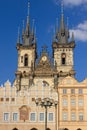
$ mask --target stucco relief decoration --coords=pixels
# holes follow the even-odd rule
[[[20,114],[20,120],[24,120],[24,121],[29,119],[29,110],[31,109],[26,106],[21,106],[23,107],[19,108]]]

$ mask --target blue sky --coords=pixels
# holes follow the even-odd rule
[[[15,76],[15,72],[17,68],[17,54],[16,45],[18,30],[19,25],[20,27],[20,34],[22,30],[22,21],[25,20],[25,25],[26,23],[26,22],[28,1],[29,0],[1,0],[0,3],[0,84],[2,84],[9,79],[12,83],[14,80]],[[69,18],[68,23],[70,31],[71,32],[73,31],[75,35],[76,47],[74,51],[74,68],[76,72],[76,78],[80,81],[84,80],[87,76],[87,0],[64,0],[64,11],[65,23],[67,23],[67,17]],[[58,18],[58,24],[60,24],[60,20],[61,8],[60,0],[30,0],[30,15],[31,27],[33,19],[35,19],[35,23],[37,40],[38,54],[39,52],[40,54],[42,45],[46,44],[48,46],[48,50],[51,54],[52,37],[53,39],[55,25],[56,21],[56,18]]]

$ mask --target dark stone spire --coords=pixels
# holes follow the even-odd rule
[[[58,27],[56,27],[56,38],[58,43],[61,44],[67,44],[69,36],[69,30],[68,29],[65,25],[64,18],[64,7],[62,6],[64,6],[62,2],[61,7],[61,14],[60,27],[58,32]]]
[[[35,40],[34,29],[34,21],[33,24],[32,30],[31,32],[30,25],[30,2],[28,2],[28,12],[26,26],[26,27],[25,31],[23,26],[22,32],[22,36],[23,44],[24,46],[28,46],[32,45],[34,40]]]

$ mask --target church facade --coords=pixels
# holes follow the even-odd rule
[[[54,38],[52,42],[53,63],[50,59],[46,49],[46,46],[44,46],[40,57],[38,59],[37,50],[37,43],[34,31],[34,28],[30,29],[30,17],[28,14],[27,18],[26,29],[23,28],[22,33],[22,44],[20,41],[20,36],[18,36],[17,44],[16,46],[18,53],[18,65],[17,69],[15,73],[15,78],[13,86],[8,80],[3,87],[0,87],[0,130],[56,130],[87,130],[87,101],[86,103],[87,97],[87,79],[81,82],[79,82],[75,79],[74,60],[74,52],[75,44],[74,35],[72,32],[72,36],[70,41],[69,29],[65,26],[64,15],[65,14],[61,13],[60,25],[60,29],[56,25],[56,30]]]

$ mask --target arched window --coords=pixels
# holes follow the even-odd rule
[[[28,54],[25,54],[24,57],[24,66],[28,66]]]
[[[66,61],[66,54],[64,53],[62,53],[61,58],[62,65],[65,65]]]

